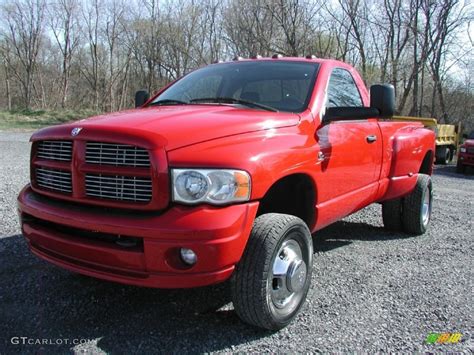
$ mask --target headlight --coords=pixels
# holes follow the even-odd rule
[[[232,202],[248,201],[250,197],[250,187],[251,183],[249,174],[246,171],[225,169],[172,169],[172,183],[173,201],[194,204],[204,202],[212,204],[224,204]]]
[[[466,153],[466,147],[460,147],[460,152],[462,153]]]

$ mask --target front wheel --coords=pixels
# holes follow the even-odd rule
[[[259,327],[271,330],[277,330],[286,326],[295,318],[304,302],[310,286],[312,270],[312,257],[313,253],[312,238],[307,226],[300,218],[283,214],[269,213],[258,217],[255,221],[245,252],[235,271],[231,281],[232,297],[235,311],[244,322]]]

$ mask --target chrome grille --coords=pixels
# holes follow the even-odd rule
[[[152,194],[152,185],[151,178],[143,177],[96,174],[86,174],[86,195],[92,197],[125,201],[142,202],[147,202],[151,200]]]
[[[72,153],[72,141],[48,140],[38,142],[37,151],[37,157],[41,159],[49,160],[64,161],[71,161]]]
[[[65,193],[71,193],[72,191],[71,173],[66,171],[62,171],[54,169],[44,168],[36,168],[35,172],[37,185],[43,188],[58,191]]]
[[[117,166],[146,167],[150,167],[150,161],[148,151],[142,148],[130,145],[95,142],[87,142],[86,149],[86,162],[90,164],[110,165]]]
[[[467,153],[470,154],[474,154],[474,147],[468,147],[467,149]]]

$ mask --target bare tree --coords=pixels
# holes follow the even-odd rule
[[[202,54],[206,56],[200,59],[204,62],[210,63],[218,60],[223,53],[223,46],[222,39],[223,35],[222,16],[222,12],[223,8],[222,3],[218,0],[206,0],[204,4],[204,13],[203,20],[201,24],[202,28],[201,30],[204,35],[203,38],[203,47],[205,48],[207,43],[207,54]]]
[[[158,0],[141,0],[135,11],[135,15],[131,25],[128,29],[127,34],[128,41],[132,51],[132,55],[135,59],[136,63],[136,68],[131,72],[136,72],[143,82],[140,85],[151,91],[164,84],[163,76],[162,57],[163,38],[162,33],[163,26],[162,21],[161,11]]]
[[[51,29],[60,52],[62,58],[61,89],[61,107],[65,109],[67,102],[70,76],[73,57],[80,42],[80,27],[78,15],[79,15],[79,0],[58,0],[51,4],[49,15]]]
[[[107,58],[107,73],[104,78],[107,95],[106,106],[107,110],[111,111],[116,110],[118,106],[116,98],[117,89],[117,85],[120,79],[125,80],[122,75],[127,66],[130,59],[130,51],[122,51],[121,44],[124,38],[125,27],[124,23],[127,6],[123,1],[117,0],[113,0],[105,10],[105,22],[103,31],[105,46],[104,51]]]
[[[334,1],[310,0],[48,0],[4,0],[0,6],[4,15],[0,20],[0,88],[4,94],[0,96],[0,106],[7,108],[92,108],[96,110],[116,110],[131,106],[134,91],[143,87],[153,91],[195,68],[218,59],[228,59],[238,55],[245,57],[256,55],[270,56],[275,53],[297,56],[309,54],[343,60],[359,68],[366,82],[387,81],[393,84],[396,91],[398,112],[402,114],[431,115],[446,121],[470,120],[469,104],[459,105],[459,97],[468,103],[474,96],[471,78],[473,54],[468,27],[474,15],[466,0],[342,0]]]
[[[3,9],[8,30],[5,36],[5,40],[15,55],[15,61],[18,65],[9,65],[14,75],[21,84],[24,103],[25,108],[29,108],[31,104],[32,98],[34,75],[37,68],[37,61],[42,42],[45,8],[45,2],[42,0],[28,0],[24,1],[18,1],[12,4],[3,5]]]
[[[276,23],[271,13],[266,10],[266,0],[232,0],[227,6],[224,11],[225,42],[234,56],[238,55],[247,57],[259,54],[267,56],[278,51],[274,45],[274,36],[276,32]]]
[[[410,37],[410,18],[407,14],[406,10],[403,6],[403,0],[381,0],[376,6],[383,9],[383,15],[377,13],[370,19],[370,28],[372,41],[374,45],[374,50],[379,60],[380,73],[379,82],[389,82],[394,86],[395,90],[396,96],[400,85],[400,68],[405,65],[403,60]]]
[[[447,47],[453,39],[453,34],[462,22],[458,19],[462,15],[463,9],[454,13],[457,5],[459,4],[459,0],[442,0],[436,7],[436,19],[434,25],[429,28],[429,37],[432,53],[429,63],[429,67],[431,72],[434,88],[431,103],[431,115],[435,116],[435,101],[437,96],[439,100],[441,115],[441,119],[446,122],[450,121],[446,106],[443,88],[442,66],[447,54]]]
[[[279,51],[291,56],[304,55],[308,48],[308,39],[313,33],[312,23],[317,12],[320,6],[317,1],[293,0],[267,0],[265,3],[265,8],[275,21],[282,31],[281,41],[278,45]]]
[[[11,82],[11,75],[10,71],[12,59],[11,61],[11,49],[7,41],[2,41],[0,47],[0,52],[5,79],[5,93],[7,104],[8,110],[12,110],[12,103]]]
[[[361,73],[364,78],[367,76],[367,67],[368,65],[366,49],[366,29],[368,28],[367,21],[368,15],[367,2],[360,0],[338,0],[339,7],[342,11],[343,17],[338,19],[338,21],[342,27],[346,29],[347,39],[345,40],[349,40],[349,36],[351,37],[357,50],[359,59],[360,59]]]

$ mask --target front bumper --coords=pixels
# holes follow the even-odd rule
[[[474,154],[464,153],[459,153],[458,158],[458,164],[473,166],[474,166]]]
[[[162,288],[185,288],[203,286],[221,282],[230,277],[245,248],[258,207],[258,201],[224,207],[200,206],[196,207],[176,206],[163,213],[123,211],[93,207],[54,200],[35,193],[28,184],[21,192],[18,198],[18,206],[21,219],[22,231],[29,244],[31,250],[39,257],[64,268],[87,275],[107,280],[133,285]],[[197,253],[198,261],[194,266],[188,267],[179,260],[179,248],[191,248]],[[140,242],[131,247],[120,245],[116,242],[117,238],[130,238]]]

